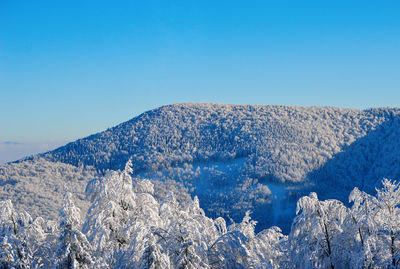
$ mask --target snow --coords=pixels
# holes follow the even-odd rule
[[[336,199],[320,200],[315,191],[297,200],[296,213],[289,235],[284,235],[279,227],[271,227],[256,233],[255,228],[257,224],[248,210],[240,222],[234,222],[228,226],[223,218],[212,219],[206,216],[196,196],[182,205],[170,191],[160,202],[155,195],[155,187],[149,179],[131,178],[132,164],[129,160],[122,171],[108,171],[104,176],[91,180],[86,187],[86,195],[92,202],[82,224],[80,209],[75,206],[73,194],[64,190],[64,202],[59,211],[58,225],[42,217],[32,218],[28,212],[16,210],[10,200],[0,201],[0,266],[4,268],[205,268],[399,268],[400,261],[400,182],[383,179],[382,186],[374,197],[354,187],[349,197],[351,208]],[[269,184],[276,194],[272,198],[278,200],[286,196],[290,189],[276,184]]]
[[[285,186],[271,183],[266,186],[270,189],[270,190],[272,194],[272,207],[273,217],[274,215],[273,223],[278,223],[279,219],[279,218],[286,217],[291,215],[290,208],[288,208],[284,206],[284,201],[287,197]]]
[[[75,141],[53,151],[13,163],[0,166],[0,197],[11,198],[18,208],[28,209],[34,201],[33,214],[45,212],[45,216],[55,216],[60,205],[63,182],[73,182],[72,187],[78,197],[77,205],[84,208],[83,190],[86,183],[93,177],[104,174],[107,169],[123,169],[127,160],[132,157],[134,177],[147,178],[153,181],[161,196],[167,193],[166,188],[183,193],[180,198],[187,201],[186,188],[194,198],[196,194],[207,215],[213,217],[221,216],[239,221],[248,209],[252,212],[252,217],[258,221],[257,230],[276,224],[288,233],[297,198],[314,190],[322,199],[335,198],[347,203],[347,197],[354,186],[373,194],[383,177],[400,178],[400,137],[399,109],[384,108],[363,110],[326,107],[311,107],[202,104],[175,104],[148,111],[139,116],[103,132]]]

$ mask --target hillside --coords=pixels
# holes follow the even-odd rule
[[[400,154],[399,123],[400,109],[373,109],[361,110],[324,107],[303,107],[205,104],[176,104],[162,107],[145,113],[115,127],[68,144],[53,151],[21,161],[21,163],[43,159],[49,162],[69,164],[75,167],[93,167],[101,174],[107,169],[121,169],[131,157],[134,169],[133,176],[161,181],[172,180],[183,184],[192,195],[198,195],[202,206],[211,217],[222,216],[240,220],[248,209],[252,210],[254,219],[259,221],[259,228],[264,228],[276,223],[285,230],[294,212],[293,207],[298,197],[314,189],[322,197],[346,200],[351,189],[356,186],[372,193],[383,177],[400,178]],[[11,169],[8,164],[0,166],[0,170]],[[8,181],[0,174],[0,182]]]
[[[0,200],[4,200],[11,199],[18,209],[24,210],[35,216],[42,216],[48,218],[56,219],[57,215],[57,209],[61,206],[63,198],[63,191],[69,191],[73,193],[77,204],[83,211],[87,210],[89,204],[85,199],[84,191],[88,180],[96,176],[96,171],[91,167],[77,167],[68,164],[52,162],[42,159],[37,158],[34,160],[28,160],[20,162],[0,165]]]

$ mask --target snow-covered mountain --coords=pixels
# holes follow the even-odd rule
[[[275,224],[288,231],[294,212],[294,205],[299,197],[311,191],[316,191],[320,197],[346,200],[354,186],[372,193],[383,177],[400,178],[400,109],[385,108],[361,110],[324,107],[305,107],[203,104],[177,104],[162,107],[148,112],[110,129],[73,142],[50,152],[22,160],[15,164],[0,165],[0,196],[11,193],[16,205],[28,202],[20,198],[30,194],[35,201],[43,201],[44,197],[22,190],[32,180],[29,174],[18,172],[34,167],[34,178],[45,178],[40,184],[47,184],[48,167],[66,166],[81,171],[79,177],[83,186],[89,178],[108,169],[122,169],[130,157],[134,168],[133,176],[169,183],[175,182],[171,188],[182,185],[193,195],[198,195],[202,207],[211,217],[222,216],[240,220],[246,210],[251,210],[253,218],[259,221],[259,229]],[[51,183],[60,195],[63,189],[61,183],[67,180],[63,173],[58,173],[61,179]],[[45,167],[39,168],[37,163],[47,163]],[[74,188],[78,195],[84,192]],[[73,177],[70,182],[80,180]],[[60,205],[54,206],[54,213]]]

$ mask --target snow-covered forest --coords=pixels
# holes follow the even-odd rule
[[[107,130],[70,143],[53,151],[8,164],[0,165],[0,199],[11,199],[18,210],[28,210],[33,217],[41,216],[56,220],[58,208],[62,205],[63,183],[74,185],[71,189],[77,206],[85,211],[90,205],[84,198],[84,188],[91,178],[103,175],[107,169],[122,169],[130,157],[135,168],[132,176],[141,179],[148,179],[155,185],[156,195],[173,191],[178,197],[197,196],[207,216],[214,218],[221,217],[239,222],[247,210],[252,210],[252,215],[258,222],[257,231],[276,225],[286,233],[290,232],[290,223],[293,218],[297,200],[310,192],[315,191],[321,199],[335,198],[347,204],[347,197],[355,186],[372,195],[381,186],[381,178],[400,178],[400,140],[400,110],[396,108],[375,108],[363,110],[328,107],[299,107],[272,105],[175,104],[162,107],[149,111]],[[163,186],[172,186],[168,190]]]
[[[349,197],[350,207],[337,200],[319,200],[315,192],[300,198],[297,203],[296,215],[288,235],[284,235],[278,227],[272,227],[255,233],[256,223],[247,211],[240,223],[227,222],[222,218],[213,219],[206,216],[200,207],[198,199],[177,199],[173,192],[168,192],[162,197],[154,195],[154,184],[149,180],[132,177],[132,168],[130,160],[123,170],[109,171],[105,176],[92,179],[86,186],[86,199],[92,204],[82,220],[80,209],[74,203],[75,198],[69,191],[65,192],[63,205],[60,209],[58,222],[47,220],[41,217],[32,218],[28,212],[16,210],[10,200],[0,201],[0,267],[5,268],[143,268],[400,268],[400,184],[383,178],[382,186],[374,197],[354,187]]]

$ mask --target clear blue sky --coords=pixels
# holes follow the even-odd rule
[[[17,146],[40,144],[57,145],[100,131],[129,119],[147,110],[166,104],[182,102],[208,102],[250,104],[321,105],[360,108],[382,106],[400,106],[400,1],[321,1],[266,1],[104,1],[100,0],[28,1],[0,0],[0,144],[0,162]]]

